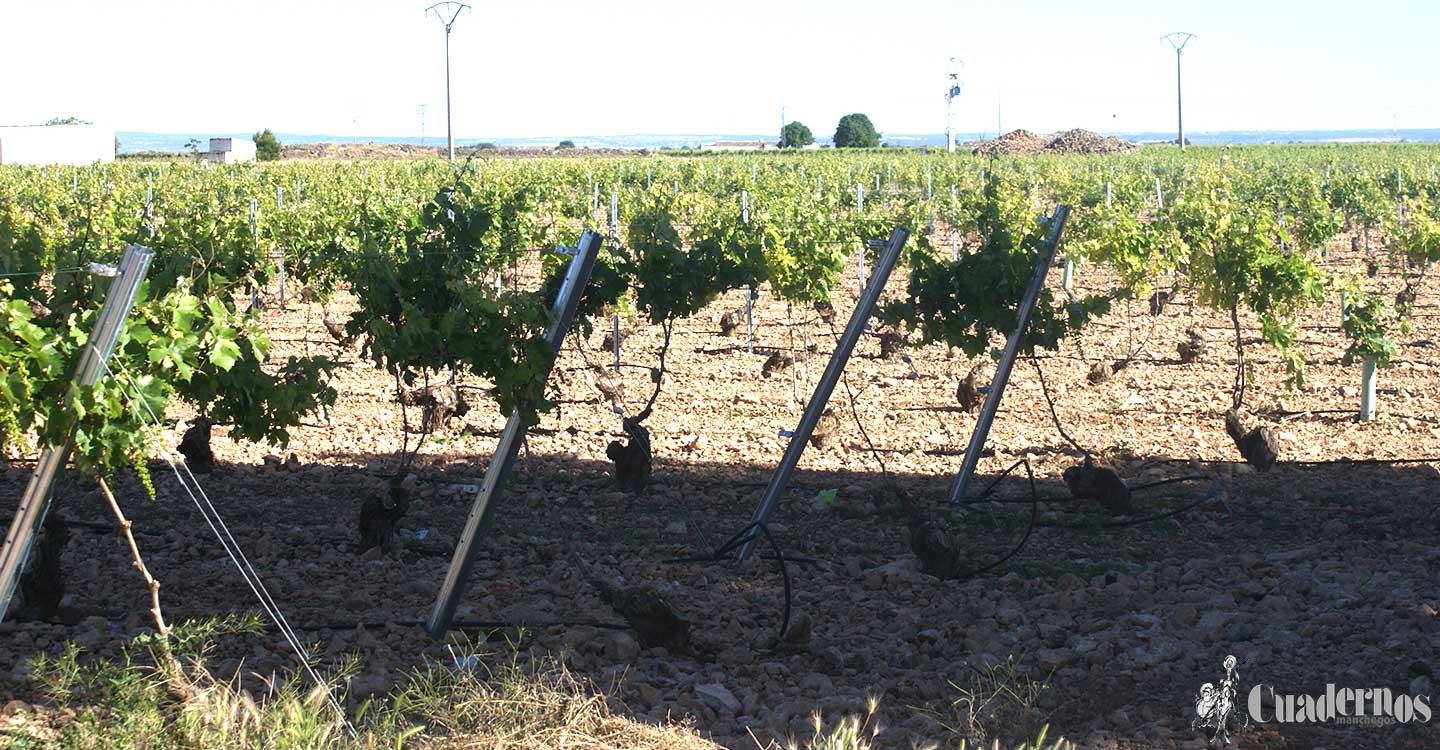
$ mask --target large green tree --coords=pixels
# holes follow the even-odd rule
[[[789,148],[797,148],[814,143],[814,136],[811,130],[801,122],[793,121],[784,126],[781,136],[781,146]]]
[[[281,155],[281,144],[271,130],[267,128],[263,131],[254,134],[253,138],[256,148],[256,158],[260,161],[268,161],[279,160]]]
[[[868,116],[861,113],[852,113],[842,117],[837,126],[833,139],[835,147],[840,148],[852,147],[857,148],[874,148],[879,146],[880,136]]]

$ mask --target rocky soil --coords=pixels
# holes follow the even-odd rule
[[[1124,153],[1138,149],[1140,145],[1112,136],[1103,136],[1084,129],[1075,129],[1048,135],[1037,135],[1020,128],[1002,135],[994,139],[980,143],[972,149],[972,154],[988,156],[1038,154],[1101,154]]]
[[[719,319],[743,304],[738,292],[677,327],[664,391],[649,422],[657,459],[652,487],[635,496],[613,491],[604,449],[622,428],[577,352],[568,346],[553,380],[560,405],[532,432],[501,502],[458,615],[471,638],[491,631],[490,623],[525,623],[521,649],[554,654],[609,692],[617,708],[639,718],[690,715],[701,732],[732,749],[809,735],[813,711],[833,722],[879,698],[877,747],[958,746],[959,730],[1015,739],[1045,722],[1084,748],[1202,748],[1205,739],[1190,727],[1196,691],[1223,678],[1222,659],[1236,655],[1242,693],[1263,682],[1282,693],[1323,693],[1326,684],[1430,695],[1438,675],[1440,402],[1435,394],[1437,290],[1427,285],[1395,366],[1380,375],[1381,419],[1356,423],[1358,368],[1342,366],[1337,303],[1306,316],[1302,333],[1309,369],[1305,387],[1287,394],[1280,361],[1260,345],[1254,320],[1244,321],[1254,375],[1250,417],[1278,434],[1281,464],[1262,474],[1242,463],[1223,426],[1235,360],[1229,321],[1178,296],[1154,319],[1143,301],[1123,306],[1041,361],[1067,431],[1135,487],[1165,478],[1202,477],[1135,492],[1141,517],[1205,500],[1191,511],[1124,526],[1092,504],[1071,502],[1059,475],[1081,459],[1052,426],[1034,366],[1018,365],[987,445],[979,486],[1023,456],[1037,473],[1038,524],[1022,549],[995,571],[955,582],[924,574],[911,552],[896,487],[939,509],[976,418],[957,407],[954,393],[972,364],[935,346],[884,360],[874,335],[863,340],[847,371],[858,427],[844,386],[835,393],[833,439],[807,451],[770,529],[786,556],[793,593],[791,638],[774,644],[786,601],[777,562],[669,562],[710,552],[745,526],[802,410],[791,394],[809,394],[833,346],[827,326],[764,295],[757,308],[758,353],[719,333]],[[233,443],[216,427],[217,471],[200,480],[285,613],[327,667],[356,652],[367,665],[350,683],[351,700],[385,689],[423,659],[450,657],[414,623],[428,616],[454,544],[503,421],[473,379],[459,382],[476,407],[428,444],[414,470],[418,494],[402,524],[407,550],[391,556],[354,551],[360,502],[386,490],[399,440],[399,408],[387,379],[346,349],[335,408],[296,431],[287,449]],[[0,623],[0,698],[39,700],[28,657],[70,641],[103,655],[147,628],[147,595],[114,534],[76,529],[65,550],[71,605],[84,617],[78,624]],[[157,502],[147,501],[135,480],[120,480],[119,490],[172,620],[258,609],[252,596],[164,465],[156,463]],[[1265,725],[1236,736],[1240,748],[1434,748],[1440,733],[1435,724],[1405,726]],[[607,581],[655,589],[692,625],[689,651],[642,647],[573,564],[572,554]],[[953,533],[978,566],[1011,551],[1027,529],[1033,500],[1022,468],[999,482],[993,498],[961,513]],[[281,638],[274,634],[222,641],[213,657],[220,671],[266,674],[294,665]],[[316,304],[291,303],[289,312],[266,313],[278,352],[335,351]],[[659,331],[629,321],[621,371],[627,410],[643,406]],[[971,718],[960,700],[997,664],[1010,687],[1036,686],[1034,699],[1003,698]],[[60,484],[57,507],[71,520],[107,523],[99,493],[69,477]],[[1085,378],[1095,362],[1116,360],[1144,342],[1131,365],[1096,385]],[[19,462],[0,474],[0,494],[17,498],[29,473]],[[1183,365],[1175,353],[1192,329],[1209,343],[1200,359]],[[797,363],[764,378],[761,364],[793,341]],[[1109,284],[1105,270],[1081,266],[1080,291]],[[599,325],[586,346],[595,363],[609,363]],[[853,275],[836,303],[842,323],[854,301]],[[176,446],[183,420],[163,437]]]

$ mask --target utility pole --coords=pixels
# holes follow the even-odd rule
[[[420,144],[422,148],[425,146],[425,112],[427,104],[422,103],[419,110],[420,120]]]
[[[780,121],[781,125],[780,140],[779,144],[781,149],[785,148],[787,146],[785,130],[786,132],[785,108],[783,103],[780,108]]]
[[[945,96],[946,104],[946,135],[947,153],[955,153],[955,137],[953,119],[953,101],[961,95],[960,71],[963,67],[964,63],[953,56],[949,60],[948,88]]]
[[[454,0],[446,0],[428,7],[426,12],[434,12],[443,24],[445,33],[446,91],[447,139],[448,160],[453,164],[454,160],[454,149],[451,107],[451,100],[449,42],[451,30],[459,14],[471,6]],[[445,18],[449,13],[449,20]]]
[[[1186,32],[1174,32],[1161,37],[1175,49],[1176,57],[1177,87],[1177,141],[1182,152],[1185,148],[1183,121],[1183,112],[1181,90],[1181,53],[1186,45],[1196,35]]]

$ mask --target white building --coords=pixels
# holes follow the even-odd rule
[[[252,162],[256,160],[256,146],[252,139],[218,138],[210,138],[209,143],[209,150],[206,155],[207,160],[214,163]]]
[[[84,165],[99,162],[105,163],[113,161],[115,150],[115,134],[113,130],[90,124],[70,125],[0,126],[0,164],[28,164],[33,165],[56,164]]]
[[[717,141],[702,145],[702,150],[713,151],[736,151],[769,150],[778,149],[778,142],[768,141]]]

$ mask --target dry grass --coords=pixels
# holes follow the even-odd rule
[[[651,725],[615,715],[602,695],[554,661],[526,663],[516,660],[496,668],[482,664],[459,669],[435,664],[390,696],[389,718],[416,721],[427,729],[416,735],[412,747],[441,749],[484,748],[498,750],[538,750],[545,747],[560,750],[660,749],[709,750],[719,747],[699,737],[689,726],[681,724]]]
[[[453,646],[450,661],[429,663],[389,693],[369,699],[353,711],[345,710],[344,684],[360,665],[353,661],[324,676],[322,685],[292,676],[245,685],[237,678],[221,680],[206,669],[204,655],[215,639],[253,633],[259,624],[252,619],[235,618],[177,626],[170,644],[185,651],[174,660],[156,657],[157,639],[139,638],[116,660],[86,660],[73,644],[57,657],[36,657],[33,673],[49,703],[0,714],[0,748],[74,750],[377,750],[381,748],[428,750],[723,750],[702,737],[687,723],[649,724],[615,714],[602,692],[552,659],[523,657],[516,649],[482,653],[482,646],[466,643]],[[979,671],[950,708],[947,748],[986,747],[1011,750],[1064,750],[1064,740],[1047,740],[1039,698],[1046,685],[1027,678],[1010,662]],[[871,750],[879,733],[878,700],[871,698],[863,715],[845,717],[831,725],[815,714],[812,738],[786,743],[786,750]],[[183,664],[183,676],[160,665]]]
[[[1037,681],[1011,657],[1004,662],[972,668],[969,679],[962,684],[950,683],[958,695],[944,712],[929,712],[948,733],[957,748],[1013,748],[1017,750],[1047,750],[1070,747],[1063,738],[1048,741],[1050,709],[1050,677]]]
[[[716,750],[685,724],[650,725],[613,714],[602,695],[554,661],[521,661],[518,655],[494,668],[465,648],[452,665],[432,664],[389,694],[369,700],[350,716],[342,711],[344,678],[354,664],[327,676],[323,686],[293,677],[266,683],[254,694],[237,680],[217,680],[196,655],[186,659],[184,700],[177,698],[173,676],[156,667],[148,649],[154,644],[136,643],[121,660],[84,663],[78,650],[72,646],[57,658],[37,657],[34,670],[51,705],[25,709],[0,719],[0,747],[21,750],[52,748],[59,750],[161,750],[199,748],[219,750],[371,750],[381,748],[521,750]]]
[[[872,697],[867,700],[865,716],[845,716],[833,727],[826,731],[823,716],[818,713],[812,715],[813,736],[804,746],[798,745],[793,739],[787,746],[787,750],[871,750],[873,740],[881,730],[877,717],[879,703],[877,698]]]

